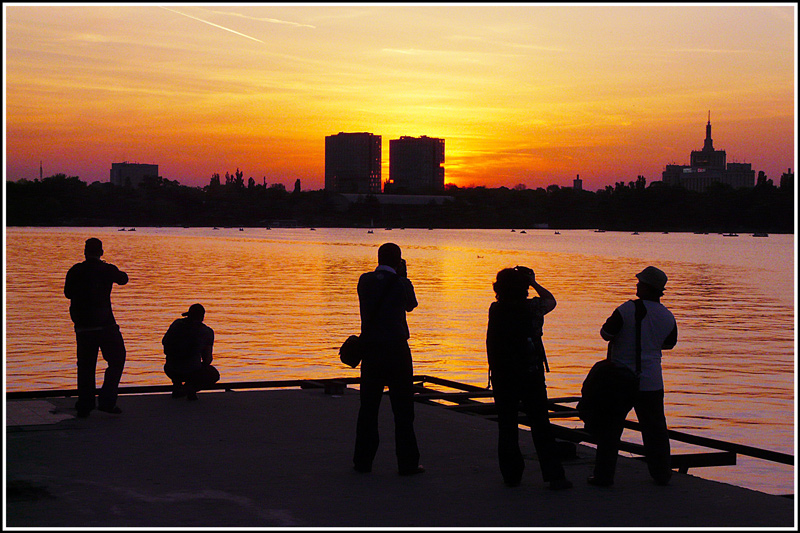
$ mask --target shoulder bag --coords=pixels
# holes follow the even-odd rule
[[[609,359],[604,359],[594,364],[587,375],[582,385],[581,392],[581,398],[577,405],[577,409],[587,431],[594,432],[614,419],[626,414],[630,410],[639,387],[639,377],[641,373],[641,323],[646,313],[646,309],[642,300],[635,300],[636,369],[635,373],[626,367],[615,363]]]
[[[343,343],[339,350],[339,355],[341,362],[355,369],[363,358],[365,346],[363,341],[359,335],[351,335]],[[383,302],[390,288],[395,283],[390,281],[385,287],[378,302],[371,315],[367,318],[370,323],[374,319]]]

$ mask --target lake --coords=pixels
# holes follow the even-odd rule
[[[553,293],[559,305],[545,320],[544,339],[551,371],[547,376],[549,396],[577,396],[588,368],[605,356],[606,344],[599,336],[600,326],[620,303],[635,296],[635,274],[652,263],[670,276],[662,302],[675,313],[680,334],[677,346],[663,356],[667,417],[670,428],[704,436],[794,454],[796,438],[795,240],[793,235],[725,236],[718,234],[597,232],[589,230],[456,230],[307,228],[139,228],[130,232],[113,228],[6,228],[5,269],[6,282],[5,375],[6,391],[75,388],[75,340],[62,287],[67,269],[81,260],[85,238],[101,237],[106,259],[128,273],[130,284],[114,288],[111,301],[129,351],[122,386],[166,384],[160,340],[170,323],[196,301],[206,306],[206,323],[215,330],[214,360],[225,381],[300,379],[357,376],[358,372],[339,363],[337,352],[342,340],[359,329],[356,283],[360,274],[375,268],[378,245],[391,241],[401,246],[420,305],[408,315],[415,372],[481,386],[487,383],[485,340],[488,307],[494,299],[492,283],[498,270],[523,264],[536,270],[537,281]],[[795,493],[794,468],[739,456],[737,466],[691,469],[691,474],[775,494]]]

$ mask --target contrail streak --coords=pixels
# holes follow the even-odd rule
[[[160,6],[163,9],[204,23],[215,27],[235,34],[246,38],[260,43],[265,44],[264,42],[258,39],[225,27],[181,12],[166,7]]]

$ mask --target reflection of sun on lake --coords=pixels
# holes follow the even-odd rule
[[[138,228],[136,233],[117,232],[115,228],[7,228],[6,361],[7,390],[75,388],[74,336],[63,291],[63,279],[70,266],[82,259],[83,241],[91,235],[103,239],[107,259],[129,274],[130,284],[115,288],[111,299],[129,351],[122,385],[166,384],[160,340],[170,323],[196,301],[207,307],[206,322],[216,331],[215,360],[225,381],[358,376],[338,361],[337,348],[347,336],[360,330],[356,286],[359,275],[376,267],[377,246],[390,240],[401,245],[420,304],[408,317],[416,372],[486,387],[485,333],[489,306],[494,299],[492,283],[498,270],[520,264],[535,268],[538,281],[555,295],[559,306],[545,318],[544,339],[551,370],[547,377],[550,397],[578,395],[583,378],[593,363],[605,355],[606,345],[599,336],[600,326],[620,303],[635,296],[635,274],[650,263],[661,267],[670,277],[663,302],[674,312],[679,326],[678,346],[665,354],[666,409],[670,427],[724,440],[792,453],[794,438],[794,293],[793,236],[773,235],[766,239],[726,239],[719,235],[594,233],[590,231],[508,230],[378,230],[368,235],[365,229],[220,229]],[[768,467],[748,465],[747,476],[778,493],[791,493],[791,471],[779,475]],[[739,467],[701,469],[703,477],[725,476]]]

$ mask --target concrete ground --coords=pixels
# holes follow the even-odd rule
[[[435,406],[416,404],[416,427],[425,473],[407,478],[397,475],[390,403],[386,397],[381,408],[381,445],[371,474],[353,472],[351,462],[358,403],[358,390],[349,387],[342,395],[325,394],[321,388],[203,392],[197,402],[171,398],[169,394],[144,394],[120,396],[121,416],[94,411],[88,419],[75,418],[74,397],[6,401],[6,528],[108,528],[113,527],[184,528],[356,528],[486,528],[509,527],[534,528],[714,528],[796,528],[797,518],[794,500],[676,473],[667,488],[653,484],[642,461],[621,456],[614,487],[598,488],[585,483],[592,469],[594,449],[579,445],[578,458],[564,463],[575,488],[551,492],[542,480],[529,434],[519,433],[527,467],[520,487],[508,488],[503,484],[496,459],[496,422]]]

